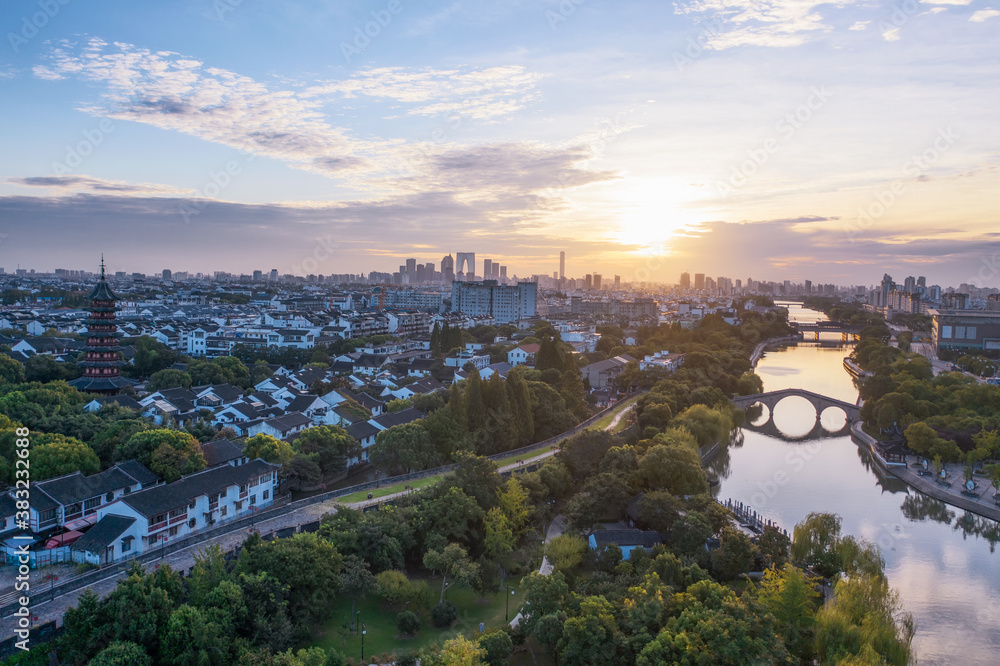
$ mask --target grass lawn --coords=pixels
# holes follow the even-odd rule
[[[378,498],[404,491],[406,486],[419,489],[437,483],[445,476],[443,474],[407,482],[403,482],[366,491],[360,491],[337,499],[338,503],[345,504],[367,500],[370,491],[374,498]]]
[[[480,636],[479,625],[485,623],[485,634],[503,627],[505,621],[505,596],[503,590],[482,600],[476,592],[466,588],[450,587],[445,596],[459,608],[459,616],[450,629],[439,629],[432,625],[429,608],[415,611],[424,625],[415,637],[405,638],[397,636],[396,615],[403,607],[387,607],[377,596],[371,595],[357,606],[367,632],[364,638],[365,657],[387,653],[417,651],[429,645],[446,641],[461,633],[470,638]],[[361,657],[361,636],[349,632],[351,606],[349,600],[338,600],[338,606],[335,613],[316,634],[314,645],[326,649],[334,648],[355,659]],[[523,599],[519,578],[507,580],[515,591],[510,600],[509,618],[515,617]],[[437,603],[441,580],[433,576],[426,581],[435,593],[433,603]]]

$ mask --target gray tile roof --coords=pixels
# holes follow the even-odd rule
[[[145,517],[150,518],[173,509],[187,505],[195,498],[205,495],[212,495],[230,486],[243,484],[252,478],[277,470],[281,466],[268,463],[260,459],[256,459],[244,465],[234,467],[226,464],[186,476],[175,482],[150,488],[122,497],[120,501],[126,504]]]
[[[213,467],[227,463],[243,456],[243,448],[237,444],[225,438],[214,440],[202,445],[202,451],[208,467]]]
[[[108,514],[103,517],[78,540],[72,545],[72,549],[86,551],[97,554],[103,554],[106,548],[110,545],[135,522],[135,518],[112,514]]]

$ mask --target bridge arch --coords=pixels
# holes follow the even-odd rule
[[[768,417],[766,421],[762,418],[748,424],[749,429],[771,434],[787,441],[796,441],[816,436],[821,433],[829,435],[839,434],[849,429],[852,422],[860,418],[860,409],[857,405],[802,389],[783,389],[764,393],[736,397],[731,400],[733,405],[743,409],[760,404],[768,409]],[[803,435],[789,435],[780,431],[774,422],[774,415],[777,404],[792,396],[805,399],[815,409],[815,421],[813,427]],[[824,422],[824,413],[841,411],[845,417],[842,426],[838,428],[839,420],[834,422],[829,428]],[[829,415],[825,422],[830,423]]]

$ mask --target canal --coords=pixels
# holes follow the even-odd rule
[[[814,433],[815,409],[802,398],[789,397],[777,405],[772,416],[765,407],[762,415],[742,429],[734,442],[707,466],[720,480],[716,495],[745,503],[789,531],[810,512],[829,512],[841,515],[843,533],[856,535],[879,545],[885,559],[888,580],[900,593],[902,604],[916,618],[915,653],[920,664],[996,664],[1000,658],[1000,562],[994,551],[1000,536],[998,523],[972,515],[915,491],[876,466],[869,452],[856,444],[848,434],[830,436]],[[788,388],[802,388],[853,403],[859,394],[842,362],[852,349],[836,334],[822,334],[821,341],[784,345],[766,352],[756,368],[766,391]],[[801,308],[800,304],[788,304],[792,321],[811,322],[826,319],[821,313]],[[831,433],[842,430],[844,413],[829,408],[822,416],[822,423]],[[778,432],[766,424],[771,417]]]

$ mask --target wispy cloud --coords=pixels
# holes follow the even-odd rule
[[[720,50],[745,45],[775,47],[790,47],[802,45],[817,35],[832,30],[818,10],[820,6],[829,6],[820,0],[696,0],[692,2],[682,2],[675,5],[677,13],[711,18],[721,22],[728,28],[707,36],[707,48]],[[837,7],[854,4],[856,0],[844,0]]]
[[[13,177],[6,180],[11,184],[29,187],[46,188],[57,191],[74,190],[95,192],[104,194],[139,195],[157,195],[172,196],[193,194],[192,190],[156,184],[134,184],[121,181],[113,181],[87,176],[37,176],[33,177]]]
[[[986,8],[988,9],[975,11],[969,19],[970,22],[984,22],[995,17],[1000,16],[1000,11],[990,8]]]

